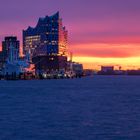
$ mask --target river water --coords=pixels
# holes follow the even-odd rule
[[[19,81],[0,81],[0,140],[140,140],[140,77],[132,76],[95,76],[78,79],[48,80]]]

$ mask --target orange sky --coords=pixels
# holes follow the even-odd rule
[[[127,69],[139,69],[140,67],[140,44],[136,43],[124,44],[126,43],[119,44],[101,43],[92,43],[90,44],[73,44],[70,46],[69,47],[69,52],[73,52],[73,61],[82,63],[85,69],[90,69],[99,70],[101,66],[102,65],[107,66],[114,65],[117,70],[120,66],[122,66],[122,69],[126,70]]]
[[[5,0],[1,0],[0,9],[0,43],[4,38],[6,36],[13,35],[17,36],[20,41],[22,47],[22,30],[27,28],[29,26],[35,27],[39,17],[43,17],[47,15],[53,15],[56,11],[60,11],[60,15],[63,20],[63,24],[68,31],[68,38],[69,46],[68,44],[69,51],[73,51],[73,60],[79,62],[83,63],[85,68],[99,69],[101,65],[121,65],[123,69],[134,69],[140,68],[140,0],[83,0],[60,0],[58,3],[58,0],[39,0],[41,1],[33,0],[26,0],[22,1],[16,0],[9,1]],[[6,12],[4,12],[6,6]]]
[[[110,65],[115,65],[117,69],[120,66],[122,66],[122,69],[136,69],[140,68],[140,44],[106,44],[92,43],[94,44],[89,44],[73,45],[74,50],[70,50],[73,52],[73,60],[84,64],[84,68],[96,69],[100,69],[100,66],[103,65],[107,66]]]
[[[115,66],[116,69],[120,68],[118,67],[121,66],[123,70],[132,69],[139,69],[140,67],[140,57],[133,57],[129,58],[131,57],[121,58],[107,58],[91,57],[82,57],[82,56],[80,57],[76,56],[78,57],[74,57],[73,60],[77,62],[79,62],[84,64],[84,68],[87,69],[85,68],[90,69],[99,70],[101,65],[108,66]]]

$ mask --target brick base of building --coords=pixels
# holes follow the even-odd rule
[[[35,69],[41,71],[46,71],[57,70],[66,69],[67,65],[67,57],[65,56],[50,56],[47,55],[43,56],[37,56],[32,59],[32,61],[35,65]]]

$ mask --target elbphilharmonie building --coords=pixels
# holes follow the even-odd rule
[[[30,57],[32,62],[35,63],[36,69],[42,70],[57,69],[62,69],[66,67],[67,55],[67,43],[68,33],[65,27],[63,26],[62,21],[62,20],[59,15],[59,12],[58,12],[51,16],[47,16],[43,18],[39,18],[37,25],[34,27],[30,27],[30,26],[25,30],[23,30],[23,50],[24,54],[28,54]]]

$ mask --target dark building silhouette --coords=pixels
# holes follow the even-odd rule
[[[33,62],[35,62],[35,66],[37,74],[38,73],[49,72],[53,70],[57,70],[66,69],[67,63],[66,64],[67,60],[67,57],[59,56],[52,56],[45,55],[41,56],[38,56],[34,57]]]
[[[100,75],[114,75],[115,74],[114,67],[115,66],[101,66],[101,70],[97,73]]]
[[[67,60],[67,31],[64,26],[63,28],[62,21],[62,20],[59,16],[59,12],[57,12],[57,13],[51,16],[47,16],[43,18],[39,18],[37,25],[34,28],[30,27],[29,26],[27,30],[23,30],[23,46],[24,54],[28,54],[29,55],[31,60],[35,65],[36,69],[40,69],[44,70],[49,69],[60,69],[65,68]]]
[[[1,74],[1,69],[2,71],[4,61],[3,60],[3,54],[1,50],[0,55],[0,76]]]
[[[5,39],[2,43],[2,51],[1,55],[2,61],[6,61],[8,57],[10,54],[10,49],[12,45],[13,48],[13,58],[14,60],[18,60],[19,58],[20,48],[20,44],[19,46],[20,42],[16,39],[18,38],[14,36],[7,36],[9,37],[5,37]]]

